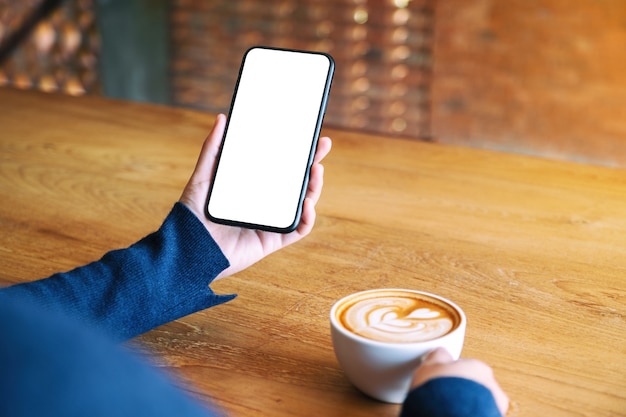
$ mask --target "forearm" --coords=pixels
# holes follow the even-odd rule
[[[502,417],[499,411],[494,398],[490,391],[482,385],[469,379],[449,377],[443,377],[431,380],[410,392],[403,405],[400,417]]]
[[[232,299],[234,295],[218,296],[208,287],[214,278],[230,264],[199,220],[183,204],[177,203],[159,230],[126,249],[111,251],[100,260],[65,273],[59,273],[42,280],[17,285],[0,290],[0,297],[22,297],[30,299],[48,308],[58,309],[103,328],[119,339],[129,339],[167,322]]]

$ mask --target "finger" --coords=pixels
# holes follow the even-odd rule
[[[281,240],[281,244],[283,247],[296,242],[310,233],[314,225],[316,217],[315,205],[308,196],[306,197],[303,204],[303,209],[301,219],[295,231],[282,235]]]
[[[307,191],[303,205],[301,220],[298,226],[294,232],[285,235],[283,242],[284,246],[290,244],[309,234],[313,228],[316,218],[316,212],[315,207],[320,197],[323,185],[324,166],[318,163],[312,166]]]
[[[417,367],[413,375],[411,386],[413,388],[421,385],[433,377],[442,376],[439,371],[446,366],[446,365],[454,363],[454,359],[452,356],[445,348],[439,347],[424,355],[421,362]]]
[[[332,147],[332,140],[328,137],[321,137],[318,141],[318,143],[314,159],[314,164],[318,163],[326,157],[330,151]]]
[[[301,236],[304,236],[309,234],[313,227],[316,219],[316,215],[315,204],[310,197],[306,197],[303,206],[303,211],[300,224],[297,229],[297,233]]]
[[[319,200],[323,188],[324,178],[324,166],[320,164],[316,164],[311,168],[310,177],[307,190],[306,197],[310,198],[315,206]]]
[[[226,116],[222,114],[218,114],[211,131],[208,135],[203,144],[199,158],[192,176],[192,182],[196,182],[209,181],[213,175],[215,160],[216,160],[223,135],[225,126]]]
[[[331,139],[327,137],[320,138],[314,159],[314,163],[311,169],[307,192],[307,197],[311,198],[313,205],[317,204],[323,187],[324,167],[320,163],[328,154],[330,152],[332,145]]]
[[[508,396],[502,389],[499,384],[496,383],[496,387],[491,390],[495,400],[498,408],[503,416],[506,415],[510,405],[510,400]]]

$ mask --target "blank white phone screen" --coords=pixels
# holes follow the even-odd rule
[[[261,48],[252,48],[246,55],[233,102],[207,209],[210,216],[219,219],[279,229],[293,227],[297,217],[301,196],[308,179],[309,163],[325,108],[329,79],[332,75],[332,60],[324,54]]]

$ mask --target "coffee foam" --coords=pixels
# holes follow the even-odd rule
[[[425,295],[410,292],[394,291],[378,291],[357,296],[347,300],[337,311],[337,317],[344,327],[351,332],[366,338],[384,342],[401,343],[423,342],[444,336],[458,326],[460,317],[453,307],[442,301]]]

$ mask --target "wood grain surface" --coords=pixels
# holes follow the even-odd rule
[[[513,401],[509,416],[594,417],[626,416],[626,173],[622,170],[329,130],[335,146],[326,162],[325,188],[318,207],[318,221],[310,237],[269,257],[245,271],[212,285],[216,292],[240,294],[233,302],[186,317],[147,333],[132,342],[153,354],[155,364],[179,376],[185,388],[235,416],[397,416],[398,406],[379,403],[360,394],[347,382],[334,357],[329,334],[328,314],[333,301],[353,291],[383,287],[404,287],[431,291],[456,301],[469,316],[464,356],[486,360]],[[108,250],[129,245],[159,227],[192,172],[202,142],[215,116],[193,111],[91,97],[75,98],[0,88],[0,283],[9,284],[37,279],[99,258]]]

